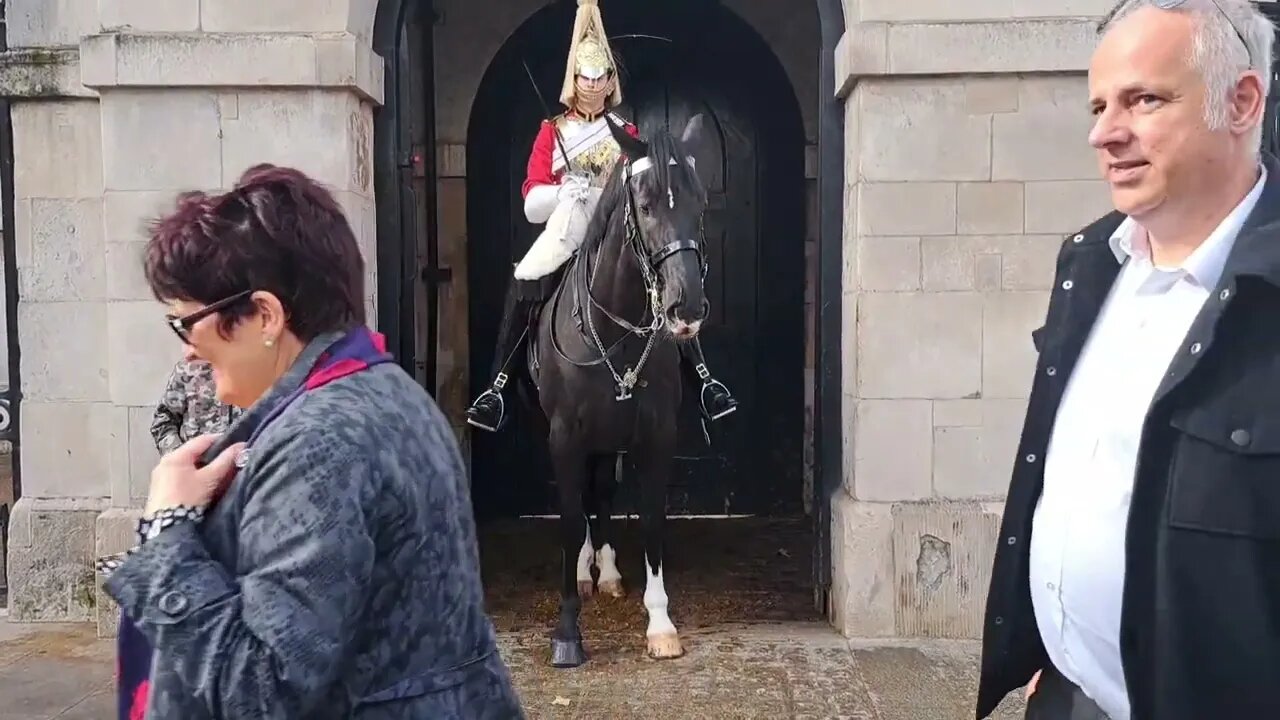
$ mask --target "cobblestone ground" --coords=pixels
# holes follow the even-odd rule
[[[977,649],[971,644],[868,646],[850,644],[820,624],[787,624],[703,629],[686,635],[687,655],[679,660],[659,662],[645,659],[641,637],[604,636],[591,645],[592,659],[584,668],[558,672],[545,665],[546,641],[541,632],[503,632],[501,649],[511,668],[529,718],[762,718],[847,718],[859,720],[968,720],[972,714]],[[0,620],[0,720],[113,720],[114,712],[111,679],[113,643],[95,638],[92,625],[9,625]],[[1015,720],[1022,717],[1015,697],[997,715],[998,720]]]
[[[672,616],[680,629],[687,655],[674,661],[652,661],[645,654],[642,565],[638,522],[620,523],[616,543],[627,596],[617,599],[595,595],[583,608],[582,625],[590,662],[574,670],[550,669],[547,634],[557,614],[559,561],[554,522],[508,521],[486,524],[480,534],[488,605],[500,634],[502,653],[510,667],[530,719],[723,718],[849,718],[859,720],[968,720],[972,718],[977,674],[977,643],[879,644],[850,643],[825,624],[814,610],[807,523],[793,520],[683,521],[669,523],[667,576]],[[0,617],[0,720],[114,718],[112,687],[113,642],[96,639],[92,625],[8,625]],[[1013,720],[1022,717],[1017,698],[1009,698],[996,719]]]

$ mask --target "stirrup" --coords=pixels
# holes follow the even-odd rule
[[[466,414],[466,420],[468,424],[483,430],[496,433],[505,419],[505,400],[500,392],[505,388],[508,377],[505,373],[499,373],[492,386],[481,393],[471,405]],[[496,399],[498,412],[498,419],[492,426],[476,421],[473,417],[472,412],[485,397],[492,397]]]
[[[707,390],[714,387],[722,389],[727,397],[732,398],[731,394],[726,386],[718,380],[712,379],[704,382],[700,394],[700,401],[704,414],[713,422],[729,415],[736,411],[738,408],[737,404],[732,404],[725,410],[717,414],[712,415],[708,412],[705,398]]]

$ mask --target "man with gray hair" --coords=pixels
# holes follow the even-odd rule
[[[1031,334],[1039,357],[1000,534],[988,596],[977,716],[986,718],[1009,691],[1028,685],[1028,720],[1181,720],[1280,718],[1280,420],[1280,163],[1260,151],[1264,110],[1269,87],[1274,26],[1247,0],[1126,0],[1104,21],[1089,70],[1089,106],[1095,119],[1089,138],[1117,210],[1065,240],[1057,259],[1055,285],[1043,327]]]

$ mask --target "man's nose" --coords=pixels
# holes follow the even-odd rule
[[[1089,144],[1096,149],[1100,149],[1109,145],[1125,142],[1129,136],[1129,131],[1125,122],[1115,113],[1104,111],[1096,114],[1095,121],[1088,135]]]

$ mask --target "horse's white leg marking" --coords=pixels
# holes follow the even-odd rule
[[[624,597],[621,582],[621,576],[616,564],[616,553],[609,543],[605,543],[596,554],[596,565],[599,569],[599,585],[601,592],[616,598]]]
[[[580,596],[585,597],[590,596],[593,588],[593,581],[591,573],[592,562],[595,557],[591,541],[589,524],[585,534],[585,538],[578,557],[576,573]]]
[[[644,603],[649,616],[649,623],[647,631],[649,654],[656,658],[677,658],[683,654],[677,631],[668,614],[668,597],[664,587],[663,572],[661,566],[655,571],[646,557],[646,567],[647,577],[644,595]]]

